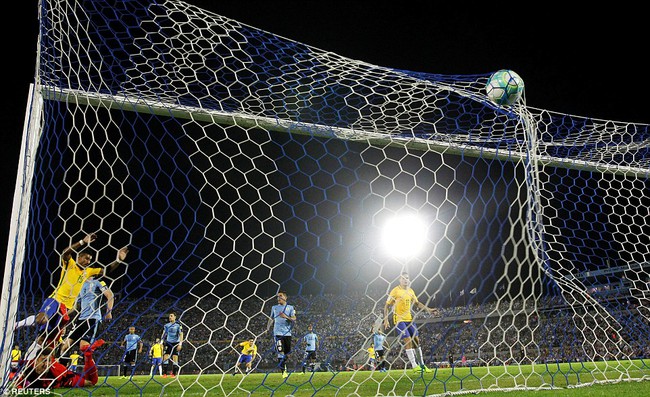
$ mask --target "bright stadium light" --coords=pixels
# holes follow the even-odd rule
[[[402,258],[412,257],[417,255],[423,248],[427,239],[428,228],[424,222],[415,215],[399,215],[388,220],[384,226],[382,232],[382,242],[383,246],[391,256]]]

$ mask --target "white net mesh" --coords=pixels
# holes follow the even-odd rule
[[[102,278],[117,295],[112,322],[105,322],[97,336],[109,342],[95,354],[98,365],[119,365],[124,358],[120,345],[130,325],[136,326],[147,351],[163,330],[169,311],[177,312],[185,339],[178,362],[182,376],[167,386],[179,394],[288,394],[423,395],[491,389],[566,387],[598,382],[642,379],[648,377],[648,194],[647,125],[579,118],[524,106],[495,106],[483,92],[489,75],[452,76],[403,71],[352,60],[265,32],[182,2],[43,1],[35,105],[23,148],[25,161],[20,170],[27,183],[17,189],[15,257],[6,265],[21,277],[4,278],[2,363],[4,387],[14,387],[21,377],[9,381],[10,350],[14,343],[26,349],[37,334],[37,327],[22,327],[14,333],[14,322],[35,313],[59,283],[59,252],[90,232],[98,235],[90,247],[97,263],[108,266],[121,246],[131,249],[125,263]],[[398,325],[389,320],[386,358],[370,362],[368,349],[382,324],[389,292],[398,284],[401,271],[407,271],[418,302],[436,312],[414,308],[420,345],[401,339]],[[297,315],[283,378],[274,337],[265,331],[278,291],[286,291]],[[240,353],[239,342],[255,337],[259,354],[248,377],[230,377]],[[320,335],[314,372],[300,380],[308,324]],[[141,357],[133,368],[138,392],[157,393],[163,384],[145,382],[152,368],[148,357]],[[418,236],[406,235],[417,227],[384,229],[396,216],[416,216],[422,228]],[[396,241],[403,247],[423,236],[423,247],[399,257],[386,249]],[[121,380],[109,373],[97,383],[114,388]],[[389,372],[379,377],[365,370],[379,371],[383,360]],[[413,363],[433,369],[413,372]]]

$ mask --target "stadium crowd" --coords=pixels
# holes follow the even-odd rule
[[[591,313],[588,306],[577,307],[569,305],[560,297],[534,301],[514,300],[441,308],[437,315],[419,313],[416,318],[427,363],[430,367],[456,365],[492,365],[539,362],[565,362],[650,357],[650,349],[645,336],[650,326],[646,317],[639,315],[635,305],[618,300],[607,308],[608,323],[604,323]],[[135,373],[144,374],[150,372],[150,359],[146,354],[155,340],[160,337],[169,312],[177,312],[185,334],[185,342],[180,357],[181,373],[221,373],[230,370],[235,364],[239,355],[238,343],[251,337],[255,338],[261,358],[253,365],[258,370],[274,370],[275,364],[272,337],[266,330],[271,302],[254,297],[244,300],[233,297],[202,297],[177,300],[144,298],[136,300],[125,299],[116,304],[114,319],[98,336],[108,342],[97,358],[101,372],[115,374],[125,352],[119,345],[130,326],[135,326],[144,344],[143,354],[138,358]],[[373,329],[382,317],[384,298],[360,294],[351,296],[329,295],[290,297],[292,304],[297,308],[298,318],[294,331],[292,356],[289,362],[290,368],[299,368],[304,352],[301,340],[311,323],[320,338],[317,359],[337,370],[353,369],[366,362]],[[387,358],[392,369],[404,368],[407,360],[393,331],[387,330],[390,351]]]

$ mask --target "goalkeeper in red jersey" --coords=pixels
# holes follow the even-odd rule
[[[35,359],[29,362],[24,366],[15,383],[16,388],[43,389],[48,389],[70,387],[79,387],[92,386],[96,384],[98,380],[98,376],[97,367],[94,360],[93,355],[94,350],[100,347],[104,344],[104,340],[100,339],[83,350],[84,362],[84,367],[81,373],[74,372],[66,367],[55,359],[51,349],[43,349]]]

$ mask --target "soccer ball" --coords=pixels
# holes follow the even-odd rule
[[[492,74],[488,80],[486,87],[486,93],[489,99],[497,105],[512,105],[520,100],[524,90],[524,83],[520,76],[512,70],[502,69]]]

